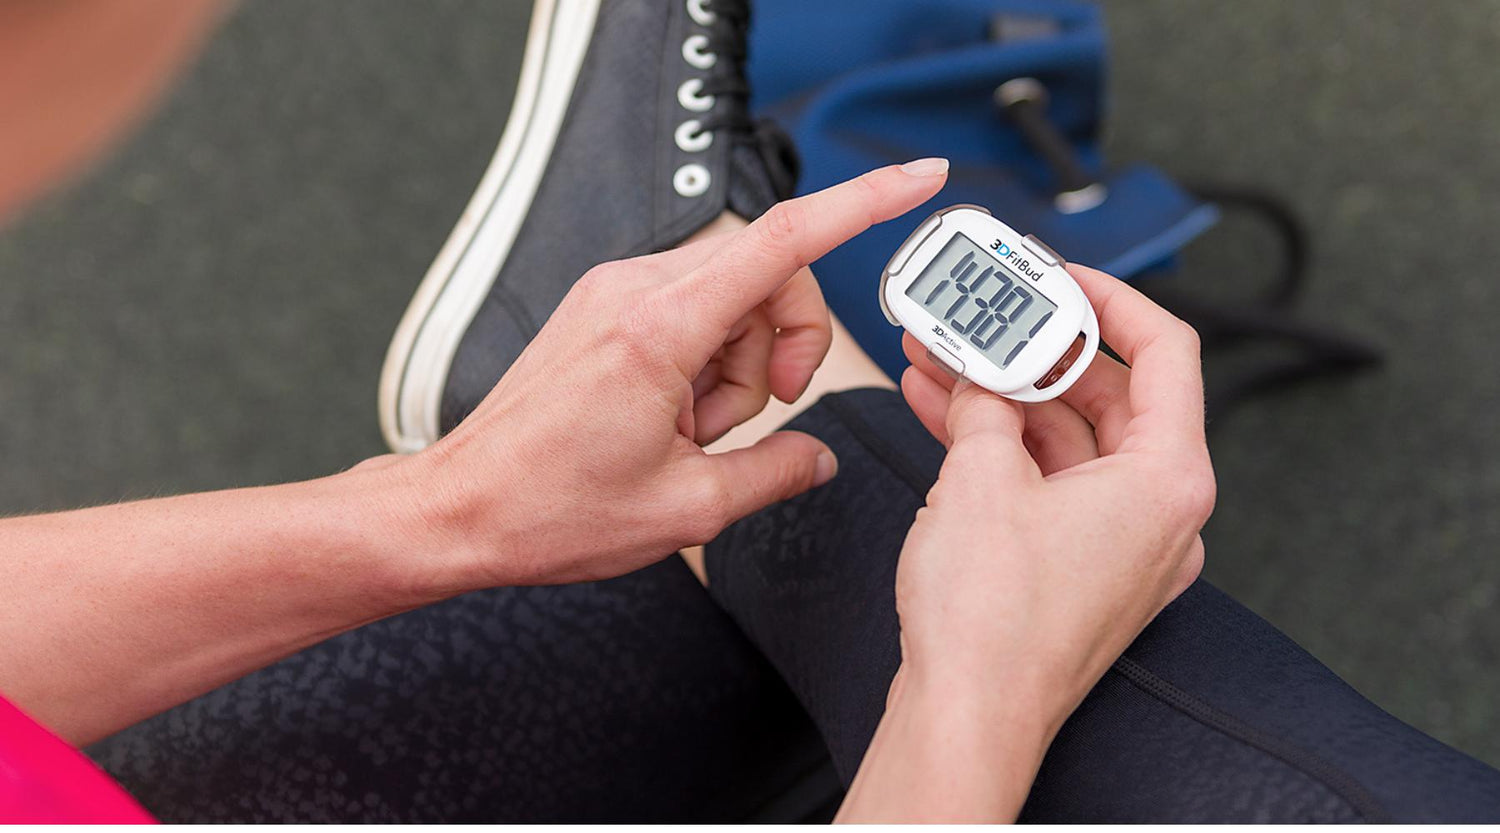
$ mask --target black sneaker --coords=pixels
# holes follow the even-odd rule
[[[536,0],[518,88],[500,145],[474,196],[419,287],[396,332],[387,355],[380,384],[379,410],[384,436],[394,451],[417,451],[450,430],[482,400],[585,271],[603,262],[673,247],[728,209],[750,220],[792,192],[796,164],[788,138],[771,124],[749,118],[744,68],[749,0]]]

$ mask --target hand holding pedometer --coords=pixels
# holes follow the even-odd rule
[[[1099,338],[1096,314],[1081,289],[1066,270],[1067,262],[1033,236],[1023,237],[979,207],[959,204],[930,215],[899,247],[882,274],[880,300],[887,319],[911,333],[926,348],[933,363],[1009,399],[1024,402],[1045,402],[1065,392],[1082,374],[1097,352]]]
[[[851,786],[839,821],[937,818],[958,805],[973,807],[973,818],[1011,818],[1022,804],[1054,734],[1151,619],[1196,579],[1204,560],[1200,530],[1212,509],[1216,489],[1204,436],[1203,395],[1198,342],[1193,330],[1126,284],[1095,270],[1074,266],[1070,275],[1100,313],[1098,332],[1125,362],[1099,355],[1062,398],[1033,405],[1011,402],[975,384],[957,384],[924,360],[916,331],[903,344],[914,364],[902,377],[902,393],[920,421],[949,451],[910,528],[899,559],[894,596],[900,623],[900,666],[884,704],[884,714]],[[970,249],[948,262],[898,264],[885,297],[904,299],[916,284],[914,309],[950,274]],[[969,355],[983,350],[971,344],[984,318],[963,334]],[[998,792],[994,772],[1004,770],[1019,774]],[[1012,300],[1004,306],[1006,323],[1024,320]],[[932,227],[939,253],[955,235]],[[976,732],[975,714],[988,715],[985,735]],[[932,760],[956,762],[932,777]],[[1061,310],[1062,296],[1040,287]],[[964,282],[971,287],[988,262]],[[1022,347],[1011,367],[1032,349]]]

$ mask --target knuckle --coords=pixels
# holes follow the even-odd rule
[[[701,513],[689,521],[685,532],[690,545],[703,545],[715,539],[728,524],[719,521],[717,517],[705,513]]]
[[[1178,318],[1177,325],[1179,334],[1178,338],[1184,350],[1196,355],[1201,354],[1201,337],[1196,328]]]
[[[790,499],[812,488],[815,477],[815,455],[794,455],[783,456],[774,462],[771,474],[775,488],[774,499],[779,500]]]
[[[879,205],[882,193],[872,172],[865,172],[852,180],[852,186],[857,192],[857,200],[860,205],[870,207],[871,211],[870,216],[872,220],[874,216],[874,206]]]
[[[1217,499],[1217,484],[1210,467],[1205,464],[1195,462],[1179,468],[1173,483],[1171,498],[1173,512],[1179,518],[1199,529],[1205,524],[1212,513]]]
[[[687,527],[686,532],[695,543],[705,543],[715,537],[732,522],[732,494],[728,485],[722,478],[709,476],[702,479],[698,487],[694,510],[686,520]]]
[[[951,488],[944,485],[948,482],[940,476],[924,496],[923,506],[919,509],[913,524],[914,528],[922,524],[924,517],[930,525],[936,507],[943,505]],[[944,465],[945,470],[949,467],[946,459]],[[950,452],[949,460],[953,459]]]
[[[605,327],[607,340],[624,366],[640,378],[664,381],[673,366],[668,343],[663,340],[659,312],[650,297],[634,297],[625,301],[617,308]]]
[[[1041,446],[1048,446],[1067,439],[1067,435],[1060,423],[1049,419],[1034,419],[1028,418],[1024,424],[1023,437],[1031,443]]]
[[[594,266],[584,273],[574,284],[571,293],[584,298],[596,298],[600,296],[611,281],[612,276],[619,270],[615,263],[605,263]]]
[[[1198,515],[1205,523],[1214,510],[1217,500],[1217,482],[1210,463],[1205,458],[1197,468],[1194,490],[1194,506]]]
[[[955,400],[950,408],[950,425],[964,428],[963,433],[983,437],[991,441],[1007,439],[1019,433],[1020,427],[1018,416],[1011,406],[998,398],[985,395],[966,395]]]
[[[1127,392],[1112,385],[1096,385],[1079,391],[1078,407],[1081,412],[1089,415],[1092,420],[1097,420],[1105,415],[1115,411],[1126,402]]]
[[[1205,550],[1202,544],[1201,538],[1195,537],[1177,560],[1170,564],[1163,578],[1167,583],[1167,594],[1163,604],[1168,604],[1186,591],[1201,576],[1205,561]]]
[[[803,207],[797,201],[784,201],[772,206],[759,220],[761,244],[768,249],[780,250],[786,247],[796,236],[802,226]]]
[[[1184,590],[1200,577],[1204,568],[1206,555],[1204,547],[1196,541],[1188,552],[1179,568],[1177,580],[1178,593]]]

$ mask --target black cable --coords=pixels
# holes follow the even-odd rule
[[[1300,350],[1298,357],[1270,362],[1221,382],[1209,375],[1206,399],[1209,421],[1222,416],[1254,395],[1320,377],[1350,373],[1379,365],[1384,357],[1377,348],[1354,338],[1330,332],[1327,328],[1311,325],[1288,317],[1285,311],[1260,308],[1236,309],[1204,303],[1164,288],[1153,288],[1148,294],[1162,306],[1172,311],[1199,331],[1206,350],[1232,342],[1252,339],[1283,341]]]
[[[1350,373],[1380,365],[1384,354],[1370,343],[1292,318],[1290,310],[1306,285],[1310,236],[1300,218],[1286,203],[1268,192],[1233,185],[1193,183],[1186,186],[1196,197],[1228,209],[1247,211],[1266,221],[1282,240],[1282,261],[1266,295],[1234,306],[1198,300],[1179,290],[1146,282],[1142,290],[1198,330],[1206,353],[1234,344],[1270,340],[1290,344],[1300,352],[1295,358],[1275,360],[1222,381],[1208,379],[1207,406],[1210,421],[1225,414],[1255,395],[1315,378]]]
[[[1270,292],[1263,300],[1267,305],[1274,308],[1285,308],[1290,306],[1304,287],[1308,261],[1309,235],[1302,221],[1285,201],[1267,192],[1236,185],[1197,181],[1189,181],[1183,185],[1187,191],[1201,200],[1215,204],[1226,210],[1243,210],[1258,216],[1279,233],[1283,244],[1283,258],[1282,267]]]

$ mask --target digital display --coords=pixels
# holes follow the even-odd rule
[[[905,293],[944,324],[950,334],[971,344],[1002,369],[1007,368],[1042,329],[1059,307],[987,251],[962,234],[955,234]]]

